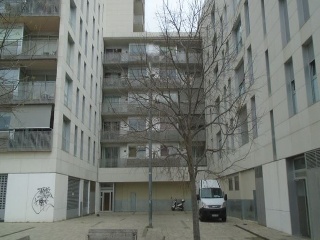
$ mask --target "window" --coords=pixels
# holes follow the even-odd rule
[[[63,119],[62,134],[62,150],[67,151],[65,152],[69,152],[70,140],[70,120],[64,116],[63,115]]]
[[[70,0],[70,8],[69,23],[71,27],[73,30],[74,32],[76,28],[76,6],[73,0]]]
[[[103,130],[106,131],[112,131],[119,132],[120,130],[120,122],[118,121],[106,121],[108,122],[104,122],[103,125]]]
[[[75,126],[74,133],[74,156],[77,156],[77,152],[78,140],[78,128],[79,127]]]
[[[91,74],[90,87],[90,97],[92,100],[93,88],[93,77]]]
[[[231,177],[229,178],[228,179],[229,191],[232,191],[233,189],[233,178]]]
[[[219,159],[222,158],[222,142],[221,131],[220,131],[216,134],[217,146],[217,154]]]
[[[69,33],[68,35],[68,39],[67,54],[67,58],[66,60],[68,65],[72,68],[72,66],[74,58],[74,42],[71,36],[70,35]]]
[[[247,58],[248,58],[247,60],[248,66],[249,80],[250,84],[253,84],[254,80],[253,67],[252,52],[251,47],[250,45],[249,48],[247,50]]]
[[[261,12],[262,20],[263,28],[264,38],[266,35],[266,24],[265,9],[264,0],[261,0]]]
[[[245,79],[244,70],[244,66],[243,62],[242,62],[239,67],[235,70],[236,72],[236,77],[238,89],[238,92],[239,96],[244,94],[246,92]]]
[[[144,44],[129,44],[129,54],[134,55],[143,55],[141,54],[145,55],[146,53],[146,45]]]
[[[233,149],[235,148],[234,133],[234,128],[233,123],[234,125],[234,121],[231,117],[230,122],[229,130],[230,138],[230,148]]]
[[[94,50],[95,52],[94,47],[92,44],[92,47],[91,52],[92,50],[91,59],[91,67],[93,70],[94,58]]]
[[[83,131],[81,131],[80,142],[80,159],[83,160],[83,147],[84,135]]]
[[[302,27],[306,21],[310,18],[309,7],[309,0],[297,0],[297,6],[299,18],[299,23],[300,27]]]
[[[303,46],[303,55],[304,59],[305,71],[306,84],[308,101],[309,105],[310,105],[320,100],[319,92],[317,75],[316,68],[316,64],[314,55],[314,51],[312,39],[308,41],[308,43]]]
[[[83,88],[86,89],[86,85],[87,73],[87,66],[86,62],[84,62],[83,67]]]
[[[95,19],[93,16],[92,27],[92,38],[94,41],[95,37],[95,28],[96,26]]]
[[[80,23],[79,26],[80,24],[79,38],[79,44],[81,47],[82,43],[82,39],[83,35],[82,37],[83,33],[83,22],[81,18],[80,19]]]
[[[211,22],[214,30],[215,26],[215,5],[213,5],[211,12]]]
[[[234,179],[234,188],[237,192],[239,189],[239,176],[235,176]]]
[[[241,21],[239,21],[235,28],[234,33],[235,43],[235,47],[236,53],[239,53],[242,47],[242,32]]]
[[[253,134],[253,138],[256,138],[258,135],[257,121],[256,106],[255,96],[254,95],[251,99],[251,112],[252,122]]]
[[[223,107],[224,107],[223,111],[226,111],[227,109],[227,88],[228,87],[224,86],[223,93]]]
[[[266,50],[265,53],[266,70],[267,79],[268,89],[268,93],[270,97],[271,95],[271,83],[270,74],[270,70],[269,59],[268,50]]]
[[[95,110],[94,121],[94,134],[96,134],[96,125],[97,117],[97,113]]]
[[[94,140],[93,145],[93,165],[95,165],[95,157],[96,159],[95,155],[96,156],[95,150],[96,152],[96,144]]]
[[[239,117],[240,135],[241,139],[240,146],[242,146],[249,142],[248,126],[248,122],[247,107],[245,106],[243,106],[239,113]]]
[[[98,86],[96,82],[95,89],[95,105],[97,105],[98,93]]]
[[[79,90],[77,87],[76,96],[76,117],[78,117],[79,113],[79,100],[80,102],[79,95]]]
[[[82,123],[84,123],[85,109],[85,96],[83,96],[82,103],[82,119],[81,117],[82,121],[81,119]]]
[[[91,148],[91,139],[92,138],[88,137],[88,162],[90,162]]]
[[[166,157],[168,156],[177,154],[177,150],[178,146],[166,145],[161,145],[160,150],[160,154],[162,157]]]
[[[129,131],[142,131],[146,129],[146,121],[145,119],[137,118],[129,118],[128,123],[129,127]]]
[[[129,146],[129,152],[128,157],[131,158],[146,158],[146,147],[144,146]]]
[[[92,107],[90,104],[89,111],[89,124],[88,129],[91,130],[91,126],[92,112]]]
[[[286,78],[287,94],[288,107],[289,111],[289,116],[292,116],[296,114],[297,112],[297,106],[296,91],[295,82],[293,65],[291,57],[285,64],[285,74]]]
[[[65,82],[64,95],[64,105],[70,109],[71,109],[72,101],[72,81],[68,75],[66,74]]]
[[[275,134],[275,130],[274,119],[273,110],[271,110],[270,112],[270,116],[271,132],[272,141],[273,157],[275,161],[277,158],[276,142]]]
[[[86,21],[88,24],[89,14],[89,0],[87,0],[87,4],[86,13]]]
[[[86,30],[85,37],[85,46],[84,44],[85,48],[85,54],[87,57],[87,53],[88,49],[87,51],[88,41],[88,33]]]
[[[250,32],[250,22],[249,9],[248,2],[247,0],[244,4],[245,18],[246,32],[246,36],[249,36]]]
[[[3,130],[8,130],[10,128],[10,124],[11,116],[8,114],[10,113],[0,112],[0,131]]]
[[[279,0],[280,19],[281,33],[283,46],[286,46],[290,39],[290,35],[289,22],[287,4],[287,0]]]
[[[77,77],[80,81],[81,64],[81,55],[82,54],[78,53],[78,66],[77,73]]]
[[[215,102],[215,107],[214,111],[216,116],[216,119],[217,123],[220,123],[220,97],[218,97]]]

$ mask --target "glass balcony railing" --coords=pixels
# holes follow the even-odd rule
[[[6,40],[4,44],[4,46],[0,51],[1,58],[13,57],[18,56],[22,57],[25,56],[36,58],[39,57],[47,57],[49,58],[56,57],[57,52],[58,48],[58,40],[57,38],[51,39],[45,37],[43,38],[30,39],[22,40]]]
[[[148,167],[149,162],[149,158],[113,158],[109,159],[103,158],[100,161],[100,168],[129,168],[144,167]],[[152,167],[186,167],[187,165],[185,161],[186,160],[183,160],[181,156],[178,156],[174,157],[161,157],[152,159]],[[207,164],[206,158],[202,158],[204,159],[198,159],[198,166],[206,166]]]
[[[52,147],[52,129],[35,129],[37,130],[30,129],[26,129],[20,130],[12,130],[6,131],[1,133],[1,142],[0,151],[51,151]]]
[[[60,1],[58,0],[4,0],[0,2],[0,13],[3,14],[9,14],[19,16],[58,16],[60,13]]]
[[[21,82],[17,85],[7,86],[0,91],[2,94],[1,101],[8,103],[54,103],[55,99],[55,93],[56,81],[35,81],[33,82]]]

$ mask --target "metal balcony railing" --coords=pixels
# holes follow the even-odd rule
[[[148,167],[149,162],[149,158],[112,158],[110,159],[102,158],[100,162],[100,168],[129,168],[144,167]],[[161,157],[152,159],[152,167],[186,167],[187,165],[185,160],[180,156],[175,156],[177,157]],[[204,158],[199,162],[198,166],[206,166],[207,164],[206,158]]]
[[[136,114],[146,114],[147,112],[147,108],[142,106],[141,105],[141,104],[126,103],[118,104],[111,104],[107,102],[104,102],[102,105],[102,114],[129,114],[127,115]]]
[[[33,58],[40,57],[47,57],[49,58],[56,57],[57,53],[58,45],[58,40],[57,38],[51,39],[49,39],[45,37],[41,38],[34,39],[18,40],[9,40],[9,39],[5,41],[4,46],[1,50],[0,55],[1,53],[1,58],[3,58],[19,56],[24,57],[22,56],[35,57]]]
[[[0,13],[5,14],[9,14],[19,16],[58,16],[60,13],[60,1],[58,0],[8,0],[4,0],[0,2]]]
[[[10,130],[2,132],[0,140],[0,151],[51,151],[52,147],[52,129],[46,129],[38,130],[26,129],[22,130]]]

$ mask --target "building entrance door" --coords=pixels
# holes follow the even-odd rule
[[[104,211],[113,211],[113,192],[111,191],[101,191],[101,205],[100,203],[101,209],[99,210]]]

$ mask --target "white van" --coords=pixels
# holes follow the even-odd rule
[[[222,221],[225,222],[227,218],[226,208],[227,194],[223,194],[223,193],[217,180],[200,180],[198,183],[197,188],[198,186],[198,192],[197,196],[199,211],[199,217],[200,221],[204,221],[205,219],[214,218],[221,218]]]

